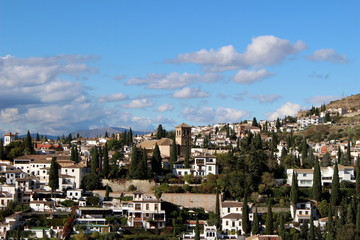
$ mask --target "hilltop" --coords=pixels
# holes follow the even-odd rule
[[[87,130],[79,130],[71,133],[73,137],[74,136],[77,136],[78,133],[81,137],[89,138],[92,138],[101,136],[105,136],[106,131],[109,135],[110,135],[120,132],[128,131],[130,130],[125,128],[111,127],[100,127],[102,128],[98,128]],[[149,132],[140,131],[136,131],[132,130],[133,131],[133,135],[143,135],[149,133]]]
[[[328,104],[326,106],[327,109],[334,108],[339,108],[352,109],[356,109],[356,110],[360,109],[360,94],[355,94],[357,95],[353,95],[340,99],[341,100],[332,101]]]

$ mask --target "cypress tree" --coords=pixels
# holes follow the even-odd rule
[[[338,165],[336,162],[335,164],[333,176],[331,187],[331,191],[330,204],[332,206],[338,206],[338,205],[340,202],[341,197],[340,192],[339,174],[338,173]]]
[[[260,234],[259,233],[259,221],[258,216],[257,207],[255,207],[255,212],[253,218],[252,231],[252,235]]]
[[[310,225],[308,237],[307,239],[310,240],[315,240],[315,229],[313,219],[313,217],[311,213],[310,220]]]
[[[252,121],[252,126],[258,127],[258,125],[256,117],[254,117]]]
[[[76,162],[75,157],[75,153],[74,146],[72,146],[71,149],[71,154],[70,159],[75,162]]]
[[[185,168],[189,168],[190,166],[189,162],[190,160],[190,153],[191,149],[190,146],[190,142],[189,137],[187,137],[186,142],[186,150],[185,155],[184,166]]]
[[[4,149],[3,142],[2,138],[0,138],[0,159],[4,159],[5,157]]]
[[[161,162],[162,162],[160,150],[158,145],[156,144],[153,152],[152,163],[152,172],[153,172],[158,175],[160,175],[162,172],[162,167]]]
[[[171,145],[170,154],[170,170],[174,169],[173,168],[174,163],[177,161],[177,149],[175,137],[174,136],[173,141]]]
[[[322,167],[326,167],[331,165],[331,160],[330,155],[327,151],[324,156],[321,160],[321,165]]]
[[[356,232],[357,236],[360,236],[360,205],[359,203],[357,207],[356,220]]]
[[[251,229],[251,227],[249,219],[249,210],[247,202],[247,194],[245,190],[245,195],[243,204],[242,215],[242,229],[245,234],[249,234]]]
[[[157,137],[157,139],[161,139],[161,138],[165,137],[164,131],[161,124],[160,123],[157,129],[156,139]]]
[[[198,217],[196,219],[195,234],[194,240],[200,240],[200,229]]]
[[[107,143],[105,143],[103,151],[103,173],[105,178],[108,178],[110,170],[109,165],[109,161],[108,150]]]
[[[359,199],[360,195],[360,156],[359,154],[356,162],[356,169],[355,167],[356,173],[356,195]]]
[[[343,162],[343,165],[348,166],[352,165],[351,164],[351,152],[350,139],[349,139],[347,147],[346,157],[345,158],[345,162]]]
[[[132,146],[133,142],[133,133],[131,128],[130,126],[129,132],[127,137],[128,139],[128,146]]]
[[[40,137],[38,133],[36,135],[36,141],[40,141]]]
[[[216,188],[216,207],[215,211],[216,217],[216,225],[217,229],[220,229],[221,225],[220,207],[219,194],[218,188]]]
[[[148,172],[147,155],[146,150],[144,147],[142,150],[142,159],[141,164],[142,162],[141,171],[141,178],[143,179],[147,179],[148,177]]]
[[[312,194],[314,199],[318,202],[320,202],[321,201],[322,193],[321,177],[321,173],[319,163],[319,162],[316,158],[315,162],[313,178]]]
[[[138,150],[135,145],[134,147],[133,145],[131,153],[131,159],[129,171],[129,178],[134,179],[138,179],[139,177],[138,171],[139,165],[141,166],[139,157]]]
[[[96,174],[98,170],[99,164],[99,155],[97,147],[93,147],[95,148],[92,148],[91,155],[91,173],[95,173]]]
[[[340,147],[338,147],[337,160],[338,163],[341,164],[342,152]]]
[[[109,193],[110,195],[110,188],[108,184],[106,186],[105,199],[103,200],[108,201],[110,200]]]
[[[81,159],[80,158],[77,146],[75,146],[75,159],[76,163],[79,163]]]
[[[302,164],[303,166],[305,162],[306,164],[306,161],[308,153],[308,145],[305,137],[304,137],[302,142],[301,151]]]
[[[298,201],[298,186],[297,173],[294,171],[293,170],[292,182],[290,194],[290,198],[291,204],[296,204]]]
[[[282,212],[280,213],[279,214],[279,219],[280,217],[279,224],[279,234],[282,239],[285,239],[285,235],[284,222],[284,217]]]
[[[273,215],[271,205],[271,201],[269,198],[268,204],[268,208],[266,218],[265,227],[266,225],[265,234],[269,235],[273,234],[274,229],[273,228]]]
[[[328,215],[327,232],[326,239],[329,240],[335,239],[334,226],[332,210],[332,205],[330,205],[329,208]]]
[[[356,216],[357,212],[356,214],[355,204],[355,200],[353,198],[348,205],[346,218],[346,222],[347,224],[354,223],[356,220]]]
[[[59,186],[59,177],[58,168],[58,164],[55,157],[52,157],[49,173],[49,186],[53,193]]]
[[[27,135],[25,138],[24,145],[25,145],[24,149],[24,153],[27,154],[34,154],[35,152],[34,147],[33,145],[31,136],[29,131],[28,130]]]

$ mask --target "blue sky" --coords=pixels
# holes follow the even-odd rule
[[[206,125],[219,122],[237,122],[255,117],[259,120],[294,115],[299,110],[322,104],[341,97],[359,93],[360,17],[358,13],[360,1],[304,1],[300,2],[280,1],[88,1],[40,1],[0,1],[0,131],[7,131],[24,133],[28,130],[45,134],[65,134],[75,130],[93,128],[103,126],[130,127],[137,130],[152,130],[162,123],[168,131],[183,122],[193,125]]]

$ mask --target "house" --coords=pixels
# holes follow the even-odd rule
[[[161,200],[156,199],[152,196],[146,195],[141,191],[133,191],[133,197],[132,204],[129,204],[127,209],[128,219],[128,225],[132,227],[142,227],[146,229],[160,229],[165,227],[165,210],[161,210]]]
[[[237,237],[238,233],[242,234],[242,216],[243,202],[233,201],[223,201],[225,202],[221,202],[221,207],[220,211],[221,221],[222,230],[230,237],[230,236]],[[249,214],[249,220],[252,221],[253,219],[253,214]]]
[[[30,203],[30,207],[32,211],[40,212],[51,211],[54,209],[55,203],[54,201],[31,201]]]
[[[194,175],[195,176],[206,176],[210,174],[214,174],[214,175],[218,174],[218,166],[216,162],[216,157],[211,155],[199,155],[194,158],[194,160],[190,161],[189,164],[189,168],[185,168],[185,165],[184,160],[180,160],[174,163],[173,168],[173,174],[177,176],[184,176],[190,174]]]
[[[77,214],[80,216],[76,219],[76,224],[81,226],[85,226],[86,228],[84,232],[84,233],[89,234],[93,232],[107,233],[110,232],[110,226],[108,222],[106,221],[106,217],[111,216],[112,216],[112,210],[107,208],[81,207],[77,210]]]
[[[200,239],[213,240],[219,239],[220,237],[221,236],[217,233],[216,226],[210,226],[206,224],[208,223],[204,223],[204,230],[201,234],[200,232]],[[195,231],[193,230],[190,232],[183,233],[182,238],[180,238],[185,240],[188,239],[195,239]]]
[[[312,187],[313,183],[313,169],[288,169],[287,172],[287,183],[292,186],[292,176],[294,172],[297,174],[298,184],[299,187]],[[339,182],[340,181],[348,181],[354,183],[356,182],[354,170],[354,167],[350,166],[348,166],[338,165]],[[327,186],[331,184],[332,183],[332,179],[334,172],[334,166],[331,166],[327,167],[322,167],[320,168],[321,174],[321,181],[323,186]]]
[[[59,182],[59,189],[65,189],[69,187],[72,188],[80,188],[81,182],[81,181],[87,172],[87,169],[85,165],[81,163],[61,167],[60,171],[60,175],[62,182]]]
[[[161,155],[162,158],[170,157],[171,146],[173,142],[173,140],[168,138],[162,138],[158,140],[148,140],[144,141],[137,145],[138,148],[144,148],[147,150],[148,154],[152,155],[152,153],[156,145],[158,145]]]
[[[309,221],[311,217],[312,214],[313,218],[317,214],[316,209],[314,206],[313,202],[309,201],[305,202],[299,202],[295,204],[297,205],[290,205],[290,207],[291,217],[292,217],[294,222],[304,223],[305,221]]]

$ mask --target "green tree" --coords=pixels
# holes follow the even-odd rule
[[[149,177],[149,173],[147,159],[147,155],[146,150],[144,147],[142,150],[142,156],[141,163],[142,165],[140,171],[141,171],[140,178],[143,179],[147,179]]]
[[[279,222],[279,234],[282,239],[285,239],[285,235],[284,222],[284,217],[282,212],[280,213],[279,214],[280,219]]]
[[[185,168],[189,168],[190,166],[190,162],[189,164],[190,160],[191,148],[190,144],[190,140],[189,138],[191,137],[187,137],[186,142],[186,149],[184,162],[184,166]]]
[[[127,135],[127,144],[128,146],[132,146],[133,142],[133,132],[130,126],[129,133]]]
[[[5,158],[5,154],[4,150],[3,141],[1,137],[0,139],[0,159],[4,159]]]
[[[99,154],[98,149],[99,148],[95,147],[91,149],[91,173],[97,173],[99,166]]]
[[[258,123],[256,117],[254,117],[252,121],[252,126],[258,127]]]
[[[200,231],[199,220],[197,216],[196,220],[195,233],[195,235],[194,240],[200,240]]]
[[[98,189],[102,187],[102,183],[100,175],[99,177],[96,173],[87,173],[83,178],[81,184],[81,188],[83,188],[85,190],[93,190]]]
[[[173,137],[173,141],[171,145],[170,154],[170,170],[174,169],[173,168],[174,163],[177,161],[177,149],[175,137],[174,139]]]
[[[216,207],[215,211],[216,219],[216,225],[217,229],[220,229],[221,223],[220,207],[219,195],[219,191],[217,187],[216,189]]]
[[[298,201],[298,186],[297,173],[294,171],[293,170],[292,182],[290,194],[290,200],[291,204],[296,204]]]
[[[334,226],[332,210],[332,206],[329,207],[328,216],[327,231],[326,238],[327,240],[331,240],[335,239],[335,235]]]
[[[359,199],[360,195],[360,163],[359,159],[360,161],[360,156],[358,156],[358,160],[356,162],[356,166],[355,171],[356,169],[356,195]]]
[[[30,133],[28,130],[27,135],[24,140],[24,147],[25,145],[24,152],[26,154],[35,154],[34,145],[33,147],[32,138]]]
[[[331,166],[332,164],[330,155],[327,151],[321,160],[321,166],[324,167]]]
[[[251,227],[249,219],[249,209],[247,201],[247,195],[245,191],[244,203],[243,201],[242,218],[242,229],[245,234],[249,234],[251,229]]]
[[[134,179],[138,179],[140,174],[138,169],[140,165],[141,166],[140,162],[141,162],[139,157],[138,150],[136,146],[133,146],[132,148],[130,160],[131,160],[130,164],[129,173],[129,178]]]
[[[252,235],[260,234],[259,233],[259,221],[258,216],[257,207],[255,207],[255,212],[253,218],[252,229],[251,233],[252,231]]]
[[[40,138],[39,133],[36,133],[36,141],[40,141]]]
[[[359,236],[360,238],[360,205],[359,203],[357,207],[356,220],[356,232],[357,236]]]
[[[313,219],[313,217],[311,213],[310,220],[310,225],[308,237],[307,239],[309,240],[313,240],[317,239],[315,237],[315,229]]]
[[[343,160],[343,165],[346,166],[350,166],[351,164],[351,152],[350,139],[348,142],[347,149],[344,161]]]
[[[336,162],[335,164],[333,176],[333,178],[331,186],[331,190],[330,205],[333,206],[338,206],[338,203],[339,205],[341,199],[340,190],[339,176],[338,171],[338,165]]]
[[[75,155],[75,149],[74,148],[76,147],[72,146],[71,148],[71,152],[70,159],[71,160],[75,162],[76,162]]]
[[[105,178],[108,178],[110,171],[109,163],[108,148],[107,143],[105,143],[103,151],[103,173]]]
[[[320,162],[316,159],[315,161],[314,168],[313,180],[312,193],[314,199],[318,202],[322,201],[321,200],[322,189],[321,178],[321,173],[319,163]]]
[[[160,139],[166,136],[166,133],[165,128],[164,130],[162,126],[160,123],[157,129],[157,131],[156,138],[159,139]]]
[[[341,163],[342,155],[342,151],[340,147],[338,147],[337,157],[337,161],[339,164],[343,164]]]
[[[110,188],[108,184],[106,186],[105,198],[104,199],[105,201],[109,201],[110,199],[110,195],[109,197],[110,193]]]
[[[158,145],[156,143],[155,146],[153,153],[152,162],[151,160],[152,166],[152,172],[157,175],[161,175],[162,171],[162,160],[160,150]]]
[[[265,233],[265,234],[269,235],[273,234],[274,229],[273,228],[273,216],[271,204],[271,200],[269,199],[268,203],[268,207],[267,212],[265,226],[266,226]]]
[[[55,157],[52,157],[49,173],[49,186],[53,193],[59,186],[59,177],[58,164]]]

